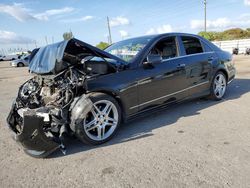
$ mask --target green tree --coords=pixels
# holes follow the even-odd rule
[[[200,32],[197,34],[205,38],[207,38],[205,39],[212,41],[217,39],[215,38],[219,35],[218,34],[217,32],[207,32],[201,31],[203,32]]]
[[[104,42],[100,42],[100,43],[96,45],[96,47],[102,50],[108,47],[110,45],[108,43]]]
[[[246,29],[246,30],[239,28],[232,28],[234,29],[229,29],[222,32],[200,32],[197,34],[211,41],[218,40],[228,40],[241,39],[250,38],[250,28]]]
[[[69,32],[65,32],[63,35],[64,40],[68,40],[73,38],[74,37],[72,32],[71,31]]]

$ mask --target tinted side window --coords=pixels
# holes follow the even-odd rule
[[[152,49],[150,53],[153,54],[157,54],[161,56],[163,60],[166,59],[172,58],[178,56],[176,42],[175,37],[169,37],[165,39],[158,42]]]
[[[209,52],[213,51],[211,47],[209,46],[207,45],[209,44],[204,43],[206,42],[201,41],[203,48],[205,52]]]
[[[199,39],[192,37],[181,37],[187,56],[188,55],[192,54],[201,53],[203,52],[203,49],[201,44],[199,40]]]

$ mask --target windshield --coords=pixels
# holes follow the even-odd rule
[[[145,37],[135,38],[122,41],[112,44],[112,45],[105,49],[105,51],[120,58],[129,63],[148,43],[153,37],[154,36],[147,36]]]

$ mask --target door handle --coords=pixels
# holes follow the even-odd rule
[[[185,69],[186,65],[187,64],[178,64],[177,69]]]
[[[208,58],[208,61],[213,61],[214,60],[214,56],[213,58],[212,56]]]

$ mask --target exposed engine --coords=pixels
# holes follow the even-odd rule
[[[73,101],[77,99],[78,95],[84,93],[84,86],[86,75],[78,69],[71,68],[62,72],[57,75],[38,75],[33,78],[29,80],[20,87],[14,106],[16,114],[14,119],[15,123],[9,125],[14,125],[16,126],[11,128],[18,134],[22,133],[24,124],[23,122],[24,116],[30,114],[42,117],[44,125],[43,126],[43,131],[47,137],[51,138],[54,141],[59,144],[62,150],[64,149],[63,143],[63,139],[64,133],[68,132],[68,127],[70,119],[70,114],[69,110],[71,105]]]

